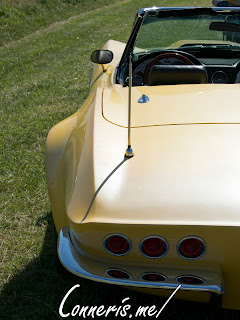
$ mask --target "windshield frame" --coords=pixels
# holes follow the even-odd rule
[[[172,16],[176,15],[177,17],[181,13],[183,16],[191,14],[194,15],[217,15],[222,13],[233,14],[240,14],[240,7],[211,7],[207,8],[199,7],[153,7],[151,8],[144,8],[137,11],[137,15],[134,22],[131,34],[127,43],[121,59],[118,66],[116,76],[117,83],[123,83],[121,76],[122,71],[128,66],[129,57],[133,52],[138,33],[143,23],[143,22],[147,15],[160,15],[164,17]]]

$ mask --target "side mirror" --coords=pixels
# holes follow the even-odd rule
[[[106,64],[111,62],[113,58],[113,53],[109,50],[96,50],[92,52],[91,57],[91,61],[98,64]]]

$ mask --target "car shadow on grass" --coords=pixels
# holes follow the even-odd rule
[[[110,306],[116,306],[117,308],[130,303],[132,312],[128,312],[128,319],[130,313],[133,315],[131,319],[156,319],[156,316],[136,317],[134,315],[139,306],[149,306],[156,305],[158,312],[166,301],[166,298],[143,294],[118,286],[99,283],[73,276],[69,273],[65,273],[61,276],[56,272],[54,260],[53,243],[53,220],[50,212],[47,212],[38,219],[37,224],[46,223],[47,227],[43,246],[40,255],[25,267],[25,269],[11,279],[4,287],[1,293],[1,319],[38,319],[62,319],[59,314],[59,307],[63,298],[70,288],[77,284],[81,285],[71,293],[64,305],[63,312],[68,315],[76,305],[85,306],[97,306],[104,305],[106,310]],[[166,320],[171,319],[177,320],[184,319],[198,320],[211,319],[240,319],[240,312],[231,312],[230,314],[223,309],[217,317],[208,312],[208,306],[203,304],[176,300],[172,299],[168,304],[158,318]],[[125,319],[121,316],[116,316],[114,312],[105,317],[103,316],[97,317],[95,313],[95,319]],[[73,317],[70,315],[65,319],[84,319],[83,315]],[[122,300],[128,297],[131,298],[122,305]],[[93,319],[86,315],[85,319]]]

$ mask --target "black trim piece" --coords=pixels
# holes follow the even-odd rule
[[[134,24],[131,34],[127,43],[121,59],[120,61],[116,79],[118,84],[120,80],[120,75],[122,67],[125,63],[133,49],[133,47],[135,43],[137,35],[143,20],[143,16],[139,15],[138,15]]]

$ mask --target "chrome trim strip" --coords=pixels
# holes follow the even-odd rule
[[[148,258],[151,259],[159,259],[163,257],[167,254],[169,248],[168,245],[167,241],[162,237],[157,235],[151,235],[149,236],[148,236],[141,241],[140,244],[140,251],[142,254],[143,255]],[[150,238],[158,238],[164,241],[164,242],[166,246],[166,250],[164,254],[160,256],[156,257],[153,257],[149,256],[142,252],[142,251],[141,247],[144,241]]]
[[[165,11],[178,10],[182,10],[191,9],[189,10],[195,9],[200,11],[202,9],[206,9],[216,11],[240,11],[240,8],[238,7],[232,6],[234,7],[228,6],[230,7],[148,7],[140,9],[137,12],[138,15],[143,15],[148,12],[157,13],[160,11]]]
[[[177,247],[177,252],[180,257],[187,260],[196,260],[200,258],[205,254],[206,250],[206,245],[204,241],[199,237],[194,235],[191,235],[187,236],[183,238],[178,242]],[[202,254],[198,257],[194,258],[187,258],[182,255],[179,250],[179,247],[181,243],[185,240],[190,239],[190,238],[194,238],[200,240],[202,242],[204,246],[204,250]]]
[[[167,283],[148,282],[136,280],[129,280],[113,279],[100,276],[93,274],[86,270],[86,264],[90,259],[85,257],[84,255],[80,255],[73,246],[70,239],[69,231],[67,227],[63,227],[60,232],[58,240],[58,255],[61,262],[66,269],[72,273],[78,276],[88,279],[92,280],[106,283],[126,286],[143,287],[150,288],[169,289],[174,290],[179,287],[179,283],[173,283],[165,282]],[[223,294],[222,287],[222,283],[218,285],[213,284],[211,285],[197,285],[199,286],[191,285],[185,285],[181,284],[181,290],[193,291],[212,292],[218,294],[218,295]],[[95,263],[101,263],[97,259]]]
[[[112,255],[117,256],[123,256],[130,252],[130,251],[132,247],[131,242],[125,235],[121,234],[111,234],[107,236],[104,240],[103,245],[106,251]],[[112,236],[118,236],[123,237],[126,241],[127,239],[128,245],[129,243],[129,248],[127,252],[122,254],[115,254],[108,250],[105,244],[105,243],[109,237],[111,237]]]

